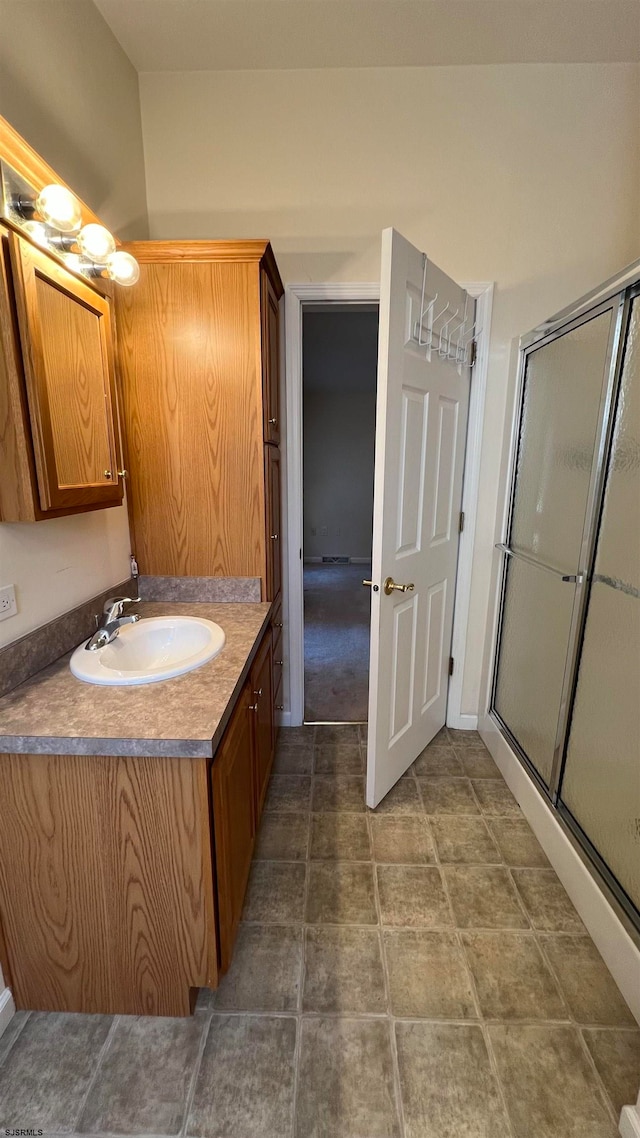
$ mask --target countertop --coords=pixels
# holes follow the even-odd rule
[[[0,699],[0,753],[29,753],[206,757],[213,755],[254,656],[271,609],[271,603],[199,603],[187,604],[142,602],[136,609],[142,617],[172,615],[200,616],[220,624],[227,638],[222,652],[210,662],[192,671],[171,679],[145,685],[125,687],[98,686],[77,680],[70,671],[68,653]]]

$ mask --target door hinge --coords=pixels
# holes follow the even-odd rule
[[[470,345],[469,360],[469,365],[472,369],[475,364],[477,357],[477,344],[476,339],[472,340]]]
[[[449,663],[448,672],[449,676],[452,676],[454,672],[454,658],[451,656],[449,659]]]
[[[464,511],[460,511],[459,518],[459,533],[463,533],[465,522],[465,515]]]

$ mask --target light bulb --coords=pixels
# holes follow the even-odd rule
[[[79,274],[83,273],[84,266],[82,258],[79,253],[66,252],[61,255],[66,266],[70,269]]]
[[[50,184],[41,190],[36,201],[36,209],[48,224],[64,233],[74,233],[78,231],[82,223],[81,207],[74,195],[64,186],[57,184]]]
[[[35,243],[44,248],[47,248],[49,243],[46,225],[42,222],[30,220],[22,223],[22,227],[27,234]]]
[[[106,264],[107,260],[115,251],[115,240],[109,231],[101,225],[92,223],[84,226],[80,231],[77,237],[77,244],[82,254],[89,260],[98,264]]]
[[[140,269],[137,261],[132,255],[125,251],[120,250],[113,253],[109,256],[106,262],[108,276],[118,284],[128,286],[133,285],[138,281],[140,274]]]

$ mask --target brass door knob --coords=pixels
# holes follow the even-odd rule
[[[363,580],[362,585],[366,587],[371,587],[373,592],[379,592],[379,585],[375,584],[370,580]]]
[[[389,576],[386,579],[384,583],[383,588],[385,595],[391,595],[394,590],[402,592],[402,593],[414,591],[414,583],[402,584],[398,584],[394,582],[393,578]]]

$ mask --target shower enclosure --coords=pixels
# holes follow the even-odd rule
[[[518,415],[509,510],[503,553],[503,575],[490,713],[531,775],[549,799],[598,874],[636,927],[640,925],[640,262],[527,335],[521,342]]]

